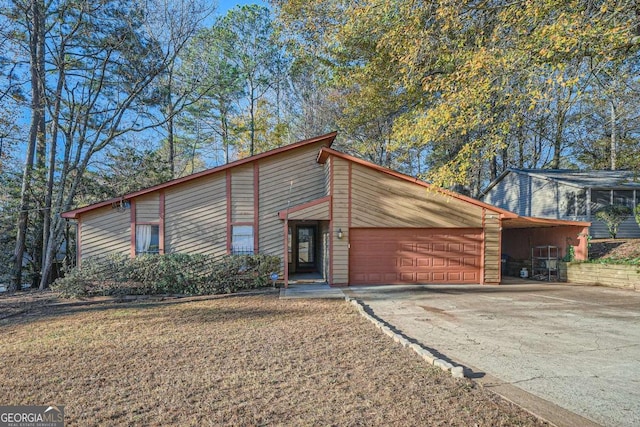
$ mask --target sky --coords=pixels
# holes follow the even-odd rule
[[[218,0],[218,6],[216,12],[217,15],[222,15],[226,14],[228,10],[233,8],[238,5],[257,4],[269,7],[268,1],[256,0]]]

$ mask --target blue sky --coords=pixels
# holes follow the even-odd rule
[[[267,1],[255,0],[256,1],[248,0],[218,0],[218,6],[216,10],[216,15],[222,15],[226,14],[228,10],[238,5],[253,4],[258,4],[263,5],[268,7],[269,5]]]

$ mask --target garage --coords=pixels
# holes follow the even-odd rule
[[[354,228],[350,230],[349,273],[349,283],[354,284],[397,284],[430,283],[465,284],[481,283],[482,230],[473,228],[456,229],[430,228]]]

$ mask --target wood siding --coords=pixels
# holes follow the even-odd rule
[[[332,159],[332,173],[330,179],[332,191],[332,225],[333,229],[330,232],[333,244],[331,269],[333,277],[333,284],[347,284],[349,280],[349,207],[350,199],[349,162],[343,159],[333,157]],[[337,231],[341,228],[343,235],[342,239],[337,239]]]
[[[247,165],[241,167],[235,168],[231,170],[231,222],[253,222],[254,212],[254,188],[253,165]]]
[[[103,257],[112,254],[116,254],[129,255],[131,246],[130,214],[130,210],[120,211],[109,206],[87,213],[81,217],[81,228],[80,251],[83,259]]]
[[[304,147],[260,160],[258,164],[259,172],[259,247],[261,253],[283,256],[284,242],[283,221],[279,218],[278,213],[286,210],[289,200],[290,207],[302,204],[325,196],[324,167],[316,162],[317,153],[322,144],[311,144]]]
[[[192,181],[166,189],[165,210],[165,252],[194,253],[221,255],[226,254],[226,209],[227,205],[226,194],[226,181],[224,172]]]
[[[326,200],[320,203],[312,204],[310,206],[295,210],[296,211],[290,211],[288,216],[289,220],[330,220],[330,200]]]
[[[484,284],[496,284],[500,283],[501,277],[501,221],[499,215],[490,211],[486,211],[484,222]]]
[[[136,208],[136,223],[159,223],[160,220],[159,191],[142,197],[135,198]]]
[[[418,227],[422,228],[443,227],[465,227],[478,228],[482,226],[482,208],[440,193],[362,166],[354,164],[352,168],[352,210],[351,227]]]

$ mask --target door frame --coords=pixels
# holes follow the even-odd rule
[[[321,267],[320,263],[322,256],[318,253],[321,249],[320,240],[321,228],[318,221],[289,221],[288,226],[290,233],[290,251],[288,259],[288,271],[293,274],[300,273],[321,272]],[[299,257],[298,236],[298,228],[313,228],[313,265],[311,266],[300,265]]]

